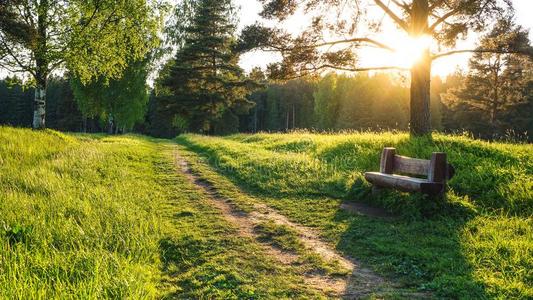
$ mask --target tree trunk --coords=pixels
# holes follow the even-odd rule
[[[499,100],[500,95],[499,94],[500,82],[499,77],[500,67],[501,59],[500,61],[500,56],[498,53],[497,58],[495,63],[494,78],[494,90],[493,101],[491,105],[490,112],[491,113],[490,120],[493,132],[494,133],[496,126],[495,127],[496,122]]]
[[[411,72],[410,107],[410,133],[414,136],[421,136],[431,134],[430,103],[431,66],[431,62],[429,50],[424,52],[424,53],[422,58],[412,67]]]
[[[37,46],[34,52],[35,58],[35,82],[36,80],[35,95],[33,109],[34,110],[32,127],[35,129],[44,129],[46,126],[45,122],[46,112],[46,94],[48,74],[47,43],[47,34],[48,16],[47,16],[49,5],[48,0],[44,0],[39,3],[37,26]]]
[[[429,48],[425,48],[421,56],[411,69],[410,110],[410,132],[412,136],[421,136],[431,134],[430,101],[431,67],[432,62]],[[416,38],[420,38],[428,33],[428,27],[429,5],[428,0],[414,0],[411,15],[411,21],[410,36]]]
[[[289,120],[290,112],[289,108],[287,108],[286,117],[286,127],[285,131],[288,132],[289,130]]]
[[[295,129],[295,105],[293,102],[292,109],[292,129]]]
[[[257,104],[255,108],[254,106],[254,126],[253,133],[257,133],[258,122],[257,118],[258,120],[258,113]]]
[[[114,132],[113,127],[114,129],[114,124],[113,117],[111,116],[109,116],[108,121],[108,134],[113,135]]]
[[[33,129],[44,129],[46,126],[45,122],[46,108],[45,110],[46,102],[46,80],[43,81],[39,80],[42,82],[37,84],[35,88],[34,107],[33,106],[34,111],[33,118]]]

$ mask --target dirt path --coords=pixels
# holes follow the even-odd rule
[[[200,189],[209,196],[213,203],[222,213],[225,218],[236,227],[240,236],[246,237],[258,240],[258,235],[253,228],[265,221],[270,221],[276,224],[286,226],[298,233],[299,239],[306,249],[314,252],[326,261],[337,261],[341,266],[349,271],[349,275],[332,277],[324,274],[316,273],[303,275],[307,284],[325,293],[331,297],[353,299],[367,298],[367,296],[393,292],[399,292],[398,287],[379,276],[369,269],[362,267],[356,259],[342,255],[320,239],[318,233],[312,229],[293,222],[266,205],[258,203],[254,204],[254,211],[246,213],[239,210],[226,199],[220,196],[214,187],[209,183],[201,179],[197,174],[193,173],[187,162],[175,151],[175,157],[176,165],[183,174]],[[258,242],[266,253],[284,265],[291,265],[299,262],[299,254],[283,251],[267,243]],[[421,295],[398,293],[403,294],[409,298],[419,298]]]

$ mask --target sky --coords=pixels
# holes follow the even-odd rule
[[[411,52],[416,50],[405,45],[413,45],[413,43],[405,43],[405,37],[396,29],[392,23],[384,24],[383,33],[376,35],[372,35],[373,38],[391,45],[400,45],[397,53],[392,55],[387,52],[374,49],[362,49],[359,53],[361,66],[366,67],[375,66],[396,65],[402,67],[408,67],[412,62],[412,57]],[[467,67],[468,60],[471,54],[459,54],[436,60],[433,65],[433,73],[444,77],[449,74],[454,72],[458,67],[464,69]],[[533,41],[533,0],[513,0],[513,4],[516,12],[516,19],[517,23],[530,30],[530,37]],[[259,14],[261,7],[260,3],[256,0],[235,0],[237,5],[241,6],[240,17],[240,28],[254,23],[260,19]],[[257,66],[264,68],[269,63],[274,62],[280,59],[279,55],[271,53],[257,52],[242,55],[240,63],[241,67],[248,71]],[[308,21],[303,15],[298,15],[287,20],[284,28],[290,32],[296,34],[304,28]],[[457,49],[474,49],[477,38],[476,34],[470,34],[467,40],[458,42]],[[369,9],[369,14],[383,14],[379,7],[374,10]],[[415,41],[414,43],[420,43],[420,41]]]

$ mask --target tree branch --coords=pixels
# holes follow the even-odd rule
[[[303,49],[317,48],[325,46],[331,46],[340,44],[355,43],[367,43],[375,46],[379,48],[387,50],[393,52],[397,50],[385,44],[369,38],[351,38],[349,39],[339,40],[335,41],[319,43],[320,44],[306,45],[298,46],[290,48],[279,47],[272,45],[268,45],[266,46],[272,48],[272,50],[265,49],[261,49],[262,51],[269,52],[279,52],[290,51],[297,48],[305,48]]]
[[[326,42],[319,44],[314,45],[309,47],[317,48],[316,47],[328,46],[332,46],[337,44],[352,43],[359,43],[363,42],[368,43],[383,49],[391,51],[395,51],[395,49],[385,44],[369,38],[350,38],[352,39],[338,40],[339,41]]]
[[[445,3],[445,0],[439,0],[441,1],[437,1],[430,6],[429,9],[430,13],[432,11],[439,6],[444,3]]]
[[[303,69],[303,71],[318,71],[324,69],[334,69],[343,71],[354,72],[376,71],[383,70],[395,70],[408,71],[411,69],[407,68],[400,67],[394,66],[386,66],[370,67],[366,67],[354,68],[337,66],[329,64],[323,64],[325,65],[320,65],[320,66],[307,69]]]
[[[36,74],[35,73],[30,67],[24,65],[17,57],[3,39],[2,41],[3,47],[9,56],[11,56],[16,63],[19,67],[20,69],[28,72],[33,76],[35,77]]]
[[[507,50],[487,49],[468,49],[464,50],[456,50],[432,55],[431,59],[434,60],[444,57],[453,55],[457,54],[468,53],[484,53],[505,54],[516,54],[523,55],[531,57],[533,56],[533,53],[527,51],[513,50]]]
[[[410,13],[411,9],[409,5],[403,1],[395,0],[391,0],[392,2],[403,9],[408,13]]]
[[[406,31],[409,31],[409,28],[406,22],[399,17],[386,5],[380,0],[374,0],[374,1],[379,7],[383,9],[385,13],[395,21],[400,27]]]
[[[445,14],[434,22],[429,28],[430,32],[433,32],[437,26],[444,22],[450,17],[454,15],[461,10],[459,8],[455,8],[457,9],[452,10]]]

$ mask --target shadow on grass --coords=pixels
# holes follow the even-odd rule
[[[369,186],[362,185],[358,194],[351,198],[361,202],[386,203],[391,196],[400,210],[404,203],[411,210],[421,209],[420,214],[415,211],[407,217],[389,220],[380,218],[373,218],[344,211],[340,207],[342,200],[315,196],[289,195],[275,195],[261,190],[249,183],[247,178],[239,178],[229,169],[216,169],[211,160],[207,160],[216,171],[222,174],[243,191],[255,197],[261,198],[294,220],[304,225],[320,228],[324,238],[336,244],[336,248],[344,254],[361,260],[379,273],[410,288],[423,291],[432,291],[436,297],[478,299],[488,298],[485,285],[473,278],[473,268],[465,256],[461,236],[467,222],[475,217],[475,213],[469,208],[458,202],[437,201],[433,203],[429,199],[395,192],[386,194],[380,198],[371,198]],[[212,151],[197,146],[184,139],[177,139],[178,144],[199,155],[215,155]]]
[[[337,249],[344,253],[358,258],[371,266],[374,270],[391,278],[396,278],[402,285],[418,290],[425,290],[434,292],[435,296],[448,298],[479,299],[487,298],[485,287],[472,277],[473,268],[464,255],[461,237],[461,233],[470,218],[455,218],[451,216],[437,216],[412,220],[406,219],[382,219],[353,214],[340,209],[335,214],[331,222],[335,224],[343,224],[343,229],[338,238]]]

